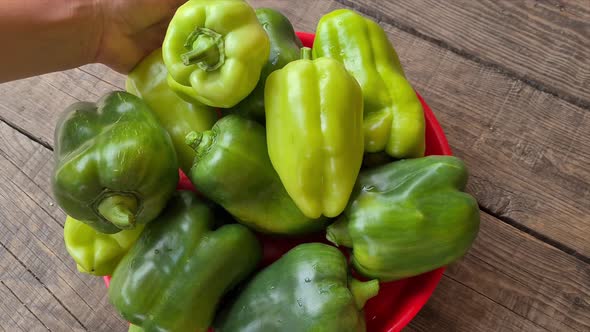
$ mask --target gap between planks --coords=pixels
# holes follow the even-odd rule
[[[28,273],[40,284],[67,313],[86,331],[89,329],[80,321],[78,317],[71,312],[64,304],[47,286],[44,282],[40,280],[38,276],[34,273],[21,261],[17,255],[16,255],[7,247],[0,241],[0,246],[21,265],[24,270]],[[34,316],[41,322],[42,322],[35,314]],[[16,295],[14,296],[18,299]],[[46,325],[43,323],[44,327]],[[29,311],[31,310],[27,308]]]
[[[34,313],[31,310],[26,303],[23,302],[12,289],[5,284],[4,281],[0,280],[0,284],[5,287],[10,294],[20,303],[20,305],[24,307],[28,313],[32,315],[44,328],[51,332],[51,329]]]
[[[5,124],[31,140],[39,144],[47,149],[51,151],[53,151],[53,147],[46,141],[39,137],[34,136],[34,135],[23,128],[9,121],[0,115],[0,122],[5,123]]]
[[[570,246],[566,244],[551,238],[537,231],[517,222],[517,221],[512,218],[498,214],[485,207],[479,205],[480,210],[513,227],[559,250],[563,252],[576,258],[585,263],[590,264],[590,257],[583,254],[579,252]]]

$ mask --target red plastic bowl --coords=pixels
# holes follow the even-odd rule
[[[401,331],[415,316],[425,304],[434,291],[442,276],[444,268],[439,269],[410,278],[387,283],[381,283],[379,294],[368,301],[365,307],[365,315],[368,332],[394,332]],[[451,151],[444,133],[432,111],[419,94],[418,96],[423,106],[426,126],[425,136],[426,140],[426,155],[452,155]],[[322,235],[313,236],[302,239],[288,239],[262,235],[258,235],[264,247],[264,257],[261,266],[268,265],[295,246],[304,242],[326,242]],[[312,47],[315,36],[314,33],[296,32],[304,46]],[[178,186],[179,190],[196,190],[186,176],[180,171],[181,178]],[[106,276],[104,280],[108,288],[110,281],[110,277]]]

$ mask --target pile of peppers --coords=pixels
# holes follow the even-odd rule
[[[107,296],[118,313],[131,324],[130,331],[197,332],[214,327],[215,331],[366,331],[363,305],[379,293],[379,284],[428,272],[460,259],[471,246],[479,231],[479,210],[475,198],[464,192],[468,176],[465,164],[454,156],[425,156],[425,122],[423,109],[385,32],[377,23],[351,10],[342,9],[326,14],[318,23],[314,48],[303,47],[287,17],[272,8],[253,9],[245,0],[189,0],[175,12],[161,47],[142,60],[127,77],[126,91],[113,91],[95,102],[78,102],[65,109],[55,129],[55,167],[51,181],[55,199],[67,215],[64,230],[65,247],[81,273],[112,277]],[[270,264],[262,258],[271,245],[260,240],[266,236],[288,240],[305,239]],[[187,175],[197,191],[178,189],[180,175]]]

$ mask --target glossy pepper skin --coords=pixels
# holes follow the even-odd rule
[[[195,163],[188,175],[193,184],[207,197],[222,206],[240,222],[260,232],[279,234],[302,234],[321,230],[327,224],[325,219],[315,220],[304,216],[287,193],[269,159],[267,150],[265,130],[263,126],[252,120],[248,120],[237,115],[229,115],[219,120],[212,129],[201,134],[196,132],[187,136],[187,142],[196,152]]]
[[[111,275],[114,271],[119,262],[135,242],[143,230],[144,225],[139,225],[135,228],[131,230],[125,230],[115,234],[107,234],[101,233],[86,224],[67,215],[64,228],[64,240],[66,249],[77,265],[78,272],[99,276]]]
[[[339,9],[327,14],[320,19],[317,28],[313,51],[314,58],[321,57],[330,57],[342,62],[350,73],[356,78],[362,88],[364,103],[364,118],[365,148],[366,152],[374,152],[385,151],[396,159],[420,157],[424,155],[425,147],[425,123],[422,106],[414,90],[406,78],[397,55],[385,32],[377,23],[351,10]]]
[[[292,62],[283,68],[272,73],[268,78],[265,89],[265,103],[268,152],[272,163],[287,191],[302,212],[309,218],[317,218],[321,216],[335,217],[341,213],[346,206],[361,166],[363,155],[363,104],[361,88],[340,62],[329,58],[309,60],[311,50],[303,47],[302,52],[303,59]]]
[[[383,281],[390,281],[417,275],[446,265],[463,256],[476,238],[479,228],[479,209],[476,200],[470,195],[463,192],[468,176],[464,163],[460,159],[450,156],[431,156],[399,161],[361,172],[349,205],[339,220],[327,228],[327,238],[332,242],[352,249],[352,264],[357,271],[365,276]]]
[[[217,114],[214,108],[198,103],[190,103],[182,99],[174,92],[170,88],[167,83],[168,72],[163,62],[161,49],[157,49],[139,63],[128,76],[126,82],[126,90],[144,100],[158,120],[171,137],[178,159],[179,166],[185,173],[189,171],[194,157],[194,151],[185,144],[185,135],[192,131],[204,131],[210,129],[217,120]]]
[[[128,332],[144,332],[144,330],[140,327],[131,324],[129,327]]]
[[[379,286],[377,280],[362,282],[350,278],[345,257],[339,250],[331,246],[319,243],[307,243],[295,247],[274,263],[255,275],[239,292],[237,296],[221,314],[216,318],[215,331],[220,332],[288,331],[299,332],[311,331],[340,332],[354,332],[365,331],[364,315],[362,309],[366,300],[378,294]]]
[[[163,214],[147,226],[138,241],[124,257],[113,274],[109,289],[109,299],[123,318],[148,332],[155,331],[193,332],[206,331],[213,319],[216,308],[223,294],[247,277],[256,267],[261,257],[261,247],[253,233],[244,226],[237,224],[230,224],[214,229],[216,221],[212,210],[192,192],[184,191],[175,194]]]
[[[234,106],[252,92],[258,82],[262,68],[268,60],[270,44],[268,36],[257,19],[253,8],[244,0],[190,0],[178,8],[170,23],[162,46],[163,58],[170,75],[168,81],[172,89],[187,101],[196,101],[210,106],[226,108]]]
[[[260,79],[251,94],[231,109],[229,112],[238,114],[262,123],[265,121],[264,100],[264,90],[267,77],[274,71],[284,67],[287,64],[300,58],[300,51],[302,44],[300,40],[297,36],[291,23],[283,14],[273,9],[267,8],[257,8],[255,11],[257,18],[268,35],[270,42],[270,55],[261,72]]]
[[[52,187],[55,198],[66,214],[89,225],[101,233],[116,233],[123,229],[132,229],[138,224],[145,224],[154,219],[162,210],[175,189],[179,178],[177,158],[169,135],[160,125],[146,104],[140,98],[122,91],[116,91],[106,95],[96,103],[80,102],[73,104],[65,110],[56,126],[54,155],[55,167],[52,179]]]

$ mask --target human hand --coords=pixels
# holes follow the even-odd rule
[[[95,57],[94,61],[104,64],[121,73],[127,73],[145,56],[155,49],[160,47],[165,35],[168,24],[178,7],[187,0],[97,0],[97,6],[99,26]]]
[[[122,73],[127,73],[145,56],[160,46],[164,38],[168,24],[179,6],[187,0],[0,0],[0,45],[10,45],[10,52],[0,52],[0,83],[8,81],[56,71],[69,69],[95,62],[103,63]]]

